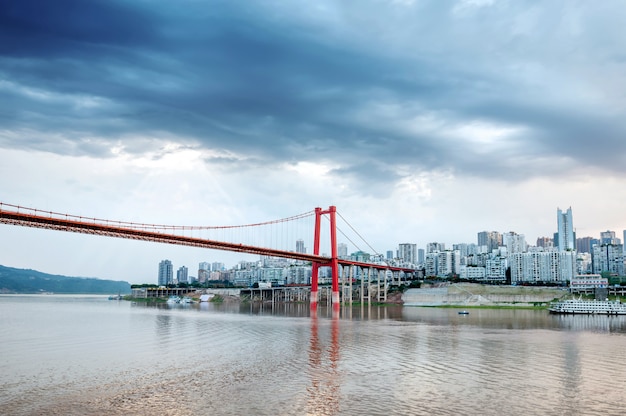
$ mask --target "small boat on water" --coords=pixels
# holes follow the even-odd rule
[[[468,315],[469,313],[469,312],[464,310],[462,311],[458,311],[458,314],[461,315]]]
[[[548,309],[551,314],[581,314],[614,315],[626,315],[626,304],[625,304],[618,300],[614,301],[604,300],[583,300],[579,298],[577,299],[568,299],[552,303]]]

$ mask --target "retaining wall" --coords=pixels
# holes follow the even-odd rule
[[[402,298],[404,306],[431,306],[454,305],[497,305],[501,306],[510,305],[527,305],[531,306],[538,303],[548,303],[569,294],[566,290],[549,288],[511,287],[491,287],[480,285],[463,284],[432,288],[409,289],[404,292]]]

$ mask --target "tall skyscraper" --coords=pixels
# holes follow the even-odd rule
[[[557,244],[559,251],[575,250],[575,235],[573,225],[572,212],[571,207],[564,213],[561,209],[557,208],[557,221],[558,229],[557,227],[558,240]]]
[[[158,285],[164,286],[168,284],[173,283],[173,266],[171,260],[164,260],[159,263],[158,281]]]

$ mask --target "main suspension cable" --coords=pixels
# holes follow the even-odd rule
[[[6,207],[10,207],[12,211],[25,211],[33,213],[32,215],[45,215],[51,217],[69,219],[82,222],[88,221],[105,225],[115,225],[127,228],[151,229],[170,230],[218,230],[240,228],[255,227],[283,223],[309,217],[314,215],[315,211],[310,211],[300,214],[280,219],[263,222],[240,225],[216,226],[183,226],[173,225],[151,224],[139,223],[95,218],[61,213],[50,211],[46,211],[38,209],[15,205],[0,202],[0,212]]]

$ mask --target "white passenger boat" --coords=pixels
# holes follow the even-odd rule
[[[597,300],[568,299],[553,303],[548,309],[550,313],[557,314],[592,314],[615,315],[626,315],[626,304],[625,304],[618,300],[614,301],[604,300],[605,301]]]

